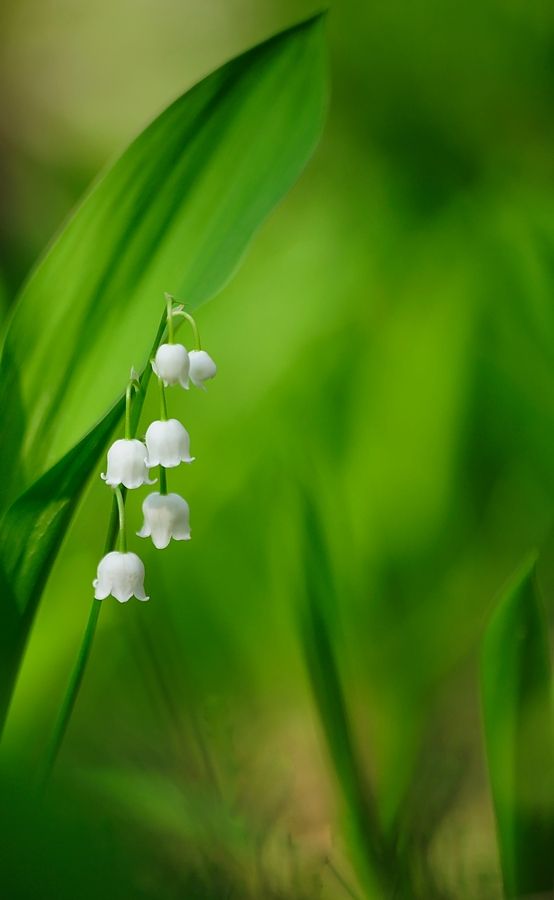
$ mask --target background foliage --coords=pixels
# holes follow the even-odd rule
[[[532,547],[539,548],[538,578],[551,613],[554,410],[553,67],[554,13],[545,3],[363,3],[342,0],[328,20],[333,96],[325,136],[309,169],[261,232],[234,280],[198,314],[203,338],[221,368],[207,395],[171,397],[192,435],[197,464],[171,479],[192,505],[193,541],[160,554],[140,543],[153,599],[149,605],[106,603],[91,663],[51,791],[40,808],[29,793],[82,633],[109,506],[100,478],[93,478],[48,585],[25,658],[3,745],[2,881],[8,897],[75,897],[154,898],[336,898],[371,895],[490,899],[501,897],[499,862],[480,723],[478,662],[485,628],[500,588]],[[33,261],[99,168],[182,90],[233,55],[315,9],[312,4],[244,0],[76,5],[67,0],[25,0],[2,5],[3,148],[0,277],[5,311]],[[130,518],[138,524],[140,499],[130,495]],[[394,854],[397,884],[388,879],[390,854]]]

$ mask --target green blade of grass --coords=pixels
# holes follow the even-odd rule
[[[332,571],[319,519],[312,503],[305,500],[305,542],[303,562],[305,577],[306,601],[301,610],[300,631],[304,653],[321,725],[335,773],[342,793],[353,861],[360,881],[370,897],[379,896],[379,886],[393,896],[391,883],[395,879],[391,869],[391,857],[379,827],[375,802],[356,747],[337,661],[331,624],[335,617],[336,599],[334,592]]]
[[[554,883],[554,743],[552,715],[551,666],[546,625],[535,579],[535,558],[522,567],[503,594],[487,629],[482,651],[482,700],[485,740],[490,781],[496,817],[501,865],[506,895],[511,898],[550,891]]]

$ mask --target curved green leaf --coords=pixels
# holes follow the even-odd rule
[[[506,895],[511,898],[550,891],[554,882],[554,745],[552,714],[551,671],[547,630],[535,579],[535,559],[522,566],[503,595],[486,632],[482,656],[482,703],[489,774],[496,817],[501,862]]]
[[[159,319],[164,290],[173,293],[194,308],[217,292],[231,275],[255,230],[297,177],[313,149],[322,125],[324,98],[322,24],[320,17],[290,29],[228,63],[179,98],[135,140],[113,168],[96,184],[23,289],[7,334],[0,366],[0,402],[10,439],[0,446],[1,470],[10,471],[9,496],[13,497],[62,458],[105,413],[121,391],[131,366],[142,369]]]
[[[143,372],[144,388],[150,374],[148,359],[167,290],[184,299],[191,310],[213,295],[231,275],[257,227],[296,179],[315,146],[323,120],[324,96],[322,22],[319,16],[277,36],[223,66],[176,101],[140,135],[108,173],[94,187],[32,275],[18,301],[4,341],[0,366],[0,402],[4,418],[0,456],[3,478],[0,484],[0,502],[5,511],[0,527],[0,585],[4,609],[0,645],[0,723],[6,710],[20,659],[44,585],[83,488],[122,412],[120,397],[132,365]]]
[[[0,524],[0,586],[3,604],[0,634],[0,731],[9,702],[19,663],[42,590],[84,487],[83,473],[89,471],[94,466],[123,410],[123,402],[119,402],[92,432],[88,435],[57,464],[34,483],[10,508]]]

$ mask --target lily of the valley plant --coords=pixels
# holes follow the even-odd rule
[[[177,419],[168,417],[165,388],[178,385],[187,390],[191,381],[194,386],[205,390],[205,382],[216,375],[216,364],[201,347],[196,322],[171,295],[166,294],[166,309],[152,352],[151,367],[158,381],[160,394],[160,419],[149,424],[142,442],[134,433],[144,398],[149,371],[143,373],[142,386],[133,368],[125,393],[125,436],[116,440],[108,450],[106,470],[101,476],[114,495],[117,512],[117,530],[109,526],[105,554],[98,564],[97,575],[93,582],[94,596],[85,633],[48,749],[41,784],[46,787],[64,738],[91,650],[102,600],[111,595],[123,604],[133,596],[142,601],[150,599],[144,588],[145,570],[140,557],[127,548],[125,501],[127,491],[154,484],[155,480],[150,478],[150,468],[159,467],[159,490],[148,494],[141,505],[144,519],[138,538],[150,538],[157,549],[165,549],[172,540],[185,541],[190,539],[189,507],[185,499],[175,493],[168,493],[166,470],[194,460],[190,453],[189,433]],[[175,318],[187,320],[192,327],[196,349],[189,353],[184,345],[175,343]],[[139,399],[133,428],[132,405]]]
[[[122,489],[137,489],[144,485],[153,485],[155,480],[150,478],[149,470],[159,466],[159,491],[150,493],[142,503],[144,522],[137,535],[142,538],[150,538],[157,549],[165,549],[171,540],[184,541],[190,539],[189,506],[185,499],[175,493],[167,493],[167,470],[195,460],[190,454],[190,436],[180,421],[167,415],[166,388],[178,385],[188,391],[189,382],[205,391],[205,382],[216,375],[216,366],[210,355],[201,349],[196,321],[167,294],[167,342],[159,345],[151,362],[152,369],[158,380],[160,395],[160,419],[153,422],[147,427],[144,442],[131,436],[131,407],[134,392],[141,388],[133,369],[126,393],[125,437],[116,440],[108,450],[106,471],[101,477],[115,493],[119,512],[119,526],[118,549],[109,551],[99,563],[96,578],[93,583],[96,601],[112,595],[123,604],[133,596],[142,601],[149,600],[144,588],[145,567],[137,554],[127,550],[125,511],[125,495]],[[187,319],[193,328],[196,349],[189,352],[185,346],[174,341],[176,315]]]

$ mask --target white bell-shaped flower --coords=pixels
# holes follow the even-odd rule
[[[152,362],[152,367],[155,374],[161,379],[166,387],[179,383],[183,388],[188,389],[189,385],[189,355],[185,347],[180,344],[161,344],[158,349],[155,358]]]
[[[189,375],[190,379],[195,386],[200,388],[206,390],[204,382],[215,377],[217,371],[217,367],[215,363],[208,353],[202,350],[191,351],[189,355]]]
[[[113,551],[104,556],[97,567],[97,578],[92,582],[95,589],[95,598],[99,600],[105,599],[111,594],[120,602],[127,602],[133,594],[137,599],[144,601],[149,599],[144,590],[144,582],[145,572],[143,563],[137,555],[131,552],[122,553],[117,551]]]
[[[171,539],[178,540],[190,540],[189,507],[186,501],[179,495],[175,493],[165,495],[155,492],[148,495],[143,502],[142,507],[144,522],[142,529],[137,533],[139,537],[151,537],[154,545],[157,549],[163,549],[167,547]]]
[[[155,482],[149,479],[148,467],[146,462],[147,452],[145,445],[137,439],[117,439],[110,448],[107,455],[107,472],[101,475],[108,485],[114,487],[121,484],[130,489],[137,488],[144,484],[151,484]]]
[[[176,418],[165,421],[158,420],[151,423],[147,430],[145,440],[148,453],[147,466],[152,467],[160,465],[166,468],[172,468],[177,466],[182,462],[190,463],[195,459],[190,456],[190,441],[188,433],[182,424]]]

